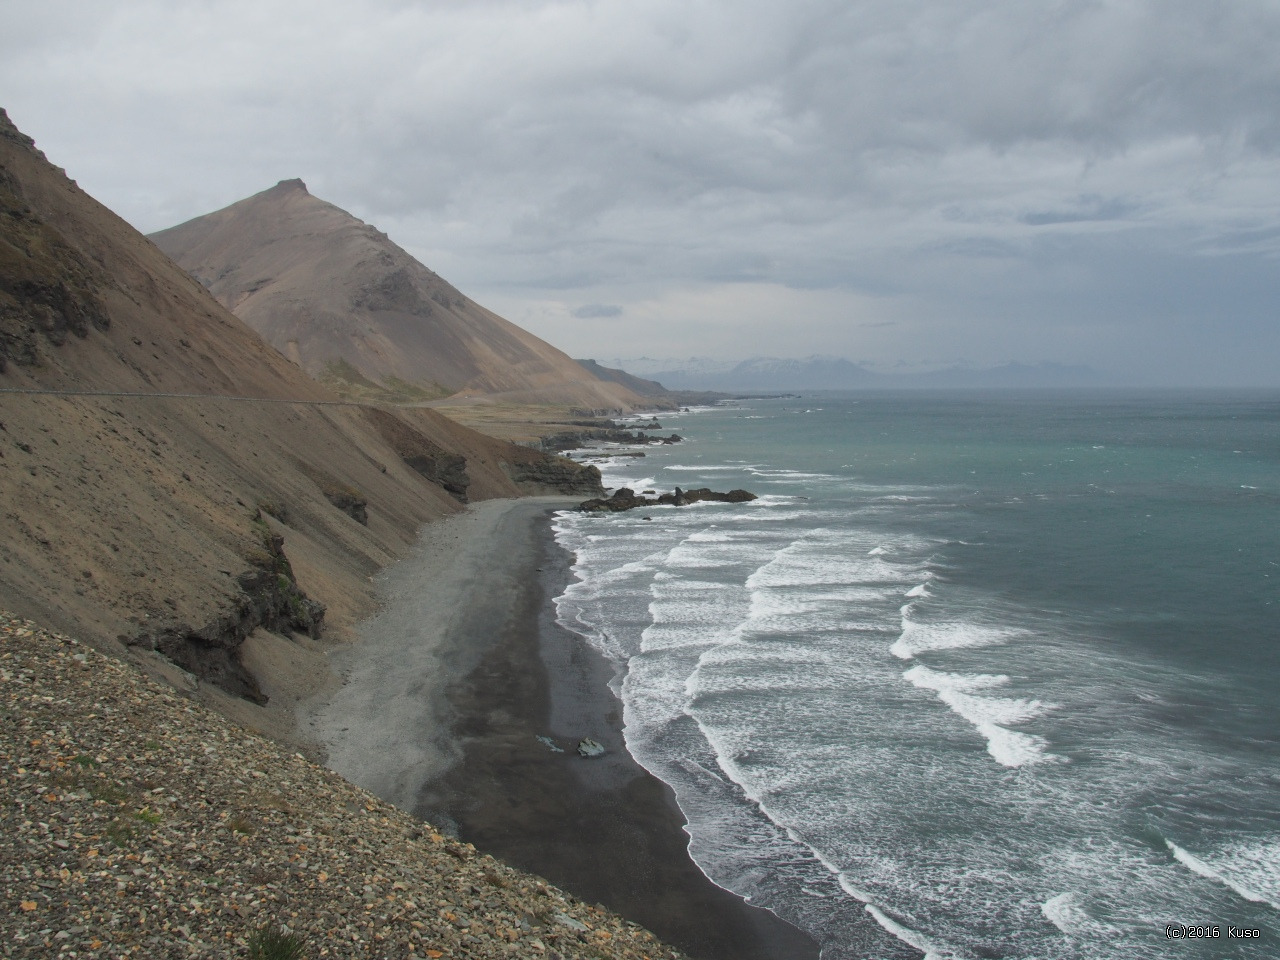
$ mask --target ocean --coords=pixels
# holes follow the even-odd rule
[[[629,752],[674,791],[688,822],[691,855],[710,879],[795,923],[822,942],[824,959],[894,957],[1112,960],[1280,957],[1280,395],[1236,393],[959,393],[832,395],[741,401],[661,419],[686,441],[598,461],[609,487],[750,489],[754,503],[658,507],[602,516],[563,512],[554,521],[558,541],[576,556],[573,581],[556,601],[559,620],[614,662]]]

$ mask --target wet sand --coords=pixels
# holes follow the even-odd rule
[[[553,600],[571,577],[569,556],[552,540],[549,514],[530,526],[529,533],[540,556],[539,571],[519,598],[520,609],[471,673],[450,686],[449,695],[455,714],[454,731],[463,761],[423,789],[414,812],[457,830],[460,836],[517,867],[540,874],[581,899],[605,905],[648,928],[695,957],[716,960],[803,960],[817,957],[816,943],[797,929],[710,882],[689,859],[683,819],[670,788],[643,770],[624,749],[620,703],[608,688],[613,668],[578,636],[555,624]],[[605,756],[583,759],[575,747],[586,736],[607,747]],[[548,737],[565,752],[556,753],[536,737]]]

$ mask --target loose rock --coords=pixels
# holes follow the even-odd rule
[[[18,958],[84,957],[157,959],[246,957],[250,938],[269,926],[302,939],[308,958],[465,957],[474,960],[557,955],[566,960],[683,960],[648,932],[484,855],[276,744],[258,738],[117,660],[0,612],[0,886],[8,897],[0,956]]]

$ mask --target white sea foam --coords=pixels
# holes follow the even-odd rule
[[[691,758],[686,757],[684,758],[679,758],[677,762],[686,769],[691,771],[695,771],[703,775],[711,777],[722,783],[727,783],[724,777],[720,774],[695,760]]]
[[[1220,858],[1222,862],[1222,872],[1259,896],[1263,902],[1280,911],[1280,836],[1268,840],[1230,846],[1224,850]]]
[[[700,543],[726,543],[730,542],[734,539],[730,534],[711,528],[706,530],[697,532],[691,535],[687,538],[687,542]]]
[[[967,622],[949,622],[923,623],[911,620],[912,603],[901,607],[902,631],[898,639],[890,648],[890,653],[901,659],[910,660],[923,653],[933,651],[980,647],[1002,644],[1027,635],[1026,630]]]
[[[711,551],[699,550],[696,544],[691,544],[687,541],[668,554],[665,563],[668,570],[712,570],[734,565],[734,558],[725,556]]]
[[[977,729],[986,738],[988,753],[1000,764],[1007,767],[1017,767],[1061,758],[1047,754],[1047,741],[1041,737],[1008,730],[995,724],[987,723],[977,723]]]
[[[1090,916],[1079,904],[1074,894],[1068,891],[1044,902],[1041,906],[1042,913],[1052,924],[1065,934],[1072,936],[1089,933],[1092,925]]]
[[[1239,848],[1216,867],[1165,838],[1165,843],[1176,860],[1198,875],[1224,885],[1249,902],[1265,904],[1280,910],[1280,867],[1276,858],[1280,853],[1280,845],[1258,845]],[[1270,888],[1265,893],[1248,881],[1258,881]]]
[[[807,473],[799,471],[786,469],[774,469],[760,468],[748,466],[744,468],[751,475],[767,481],[816,480],[836,480],[841,479],[830,474],[822,473]]]
[[[752,574],[746,585],[752,589],[763,587],[799,587],[837,584],[900,584],[909,577],[917,576],[918,572],[885,562],[879,558],[849,558],[805,552],[798,543],[778,556],[773,562]]]
[[[868,627],[883,633],[893,629],[890,625],[874,618],[874,611],[866,608],[891,599],[894,592],[879,587],[820,585],[816,588],[756,589],[751,593],[749,619],[742,627],[743,633],[774,632],[792,635],[837,629],[846,630]]]
[[[1165,844],[1176,860],[1197,874],[1205,878],[1222,882],[1222,876],[1206,863],[1166,838]],[[1246,895],[1246,899],[1257,902],[1257,898]]]
[[[752,503],[755,508],[783,505],[792,505],[797,502],[797,498],[789,495],[775,494],[761,494]],[[797,514],[790,514],[791,517],[796,517],[800,515]]]
[[[615,490],[626,487],[636,491],[651,489],[656,489],[657,480],[650,476],[630,476],[618,474],[606,474],[601,478],[607,490]]]
[[[932,596],[928,591],[925,584],[920,584],[907,591],[905,596],[911,598],[929,597]]]
[[[1042,737],[1007,729],[1008,725],[1024,723],[1041,716],[1053,707],[1034,700],[976,695],[976,691],[983,691],[1008,684],[1009,677],[1002,675],[967,675],[936,671],[918,663],[902,675],[916,687],[934,690],[941,701],[957,714],[972,724],[986,740],[988,753],[1002,766],[1017,767],[1057,758],[1047,754],[1047,741]]]
[[[1009,677],[1001,674],[966,674],[948,673],[931,669],[922,664],[917,664],[902,675],[916,686],[941,692],[945,691],[969,694],[1004,686],[1009,683]]]
[[[963,960],[967,955],[956,950],[948,945],[936,943],[920,933],[894,920],[870,903],[867,903],[865,909],[877,922],[880,926],[896,938],[920,951],[924,954],[923,960]]]
[[[889,552],[882,546],[878,546],[868,551],[868,556],[882,556],[887,554]]]
[[[743,472],[751,468],[742,464],[706,464],[698,465],[672,464],[663,466],[662,470],[678,472],[704,472],[708,473]]]

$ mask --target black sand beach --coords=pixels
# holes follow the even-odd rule
[[[492,637],[473,637],[487,648],[477,666],[447,689],[461,761],[422,788],[413,811],[513,865],[540,874],[580,899],[609,906],[701,960],[804,960],[819,955],[812,939],[766,910],[754,907],[709,881],[689,859],[683,820],[670,789],[637,765],[625,750],[621,729],[621,705],[607,687],[613,671],[600,655],[555,622],[553,600],[570,578],[570,559],[553,540],[548,507],[526,524],[527,543],[507,542],[514,552],[531,557],[536,566],[510,599],[510,614]],[[581,738],[591,737],[608,748],[605,756],[584,760],[574,749]],[[557,754],[535,737],[550,736],[565,752]]]

